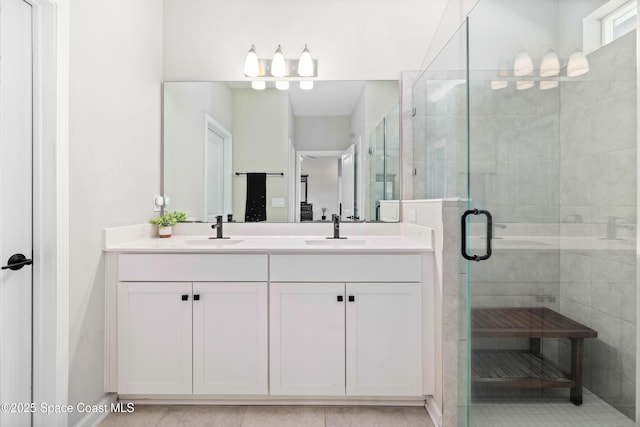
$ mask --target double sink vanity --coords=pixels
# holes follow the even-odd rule
[[[300,400],[424,402],[424,395],[433,394],[434,382],[433,248],[431,228],[397,224],[350,224],[343,232],[344,239],[326,239],[328,225],[284,224],[263,224],[257,233],[255,225],[229,224],[225,239],[212,239],[204,224],[181,224],[172,239],[151,238],[153,230],[146,226],[119,227],[105,231],[107,289],[106,362],[105,377],[106,391],[118,393],[120,399],[136,401],[142,399],[270,402]]]

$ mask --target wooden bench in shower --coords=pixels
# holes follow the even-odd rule
[[[530,339],[530,350],[477,350],[472,352],[471,368],[472,386],[531,388],[570,387],[570,400],[577,405],[582,404],[582,363],[584,338],[596,338],[598,332],[548,308],[479,308],[471,310],[471,332],[473,337],[495,337],[499,338],[516,337]],[[565,373],[554,363],[543,357],[540,346],[541,338],[565,338],[571,341],[571,373]]]

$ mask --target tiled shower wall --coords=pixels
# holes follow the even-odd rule
[[[589,57],[591,69],[583,81],[563,83],[561,87],[560,178],[560,232],[571,243],[573,236],[591,236],[579,245],[566,245],[560,252],[560,311],[598,331],[598,340],[585,340],[585,387],[633,419],[635,411],[636,252],[637,113],[636,66],[636,35],[635,31],[592,53]],[[560,360],[565,360],[570,350],[567,344],[560,342]]]
[[[577,79],[563,79],[557,89],[517,91],[514,87],[492,92],[489,79],[472,73],[470,85],[471,204],[493,211],[496,237],[512,237],[520,243],[512,247],[496,238],[494,255],[489,261],[472,265],[471,278],[472,306],[548,306],[596,330],[599,336],[585,343],[585,387],[633,419],[635,411],[636,228],[637,128],[635,45],[636,36],[634,32],[590,54],[591,72]],[[417,108],[413,123],[413,165],[416,170],[412,185],[413,198],[466,197],[466,143],[466,86],[455,73],[429,72],[420,77],[414,86],[413,103]],[[545,340],[544,353],[562,364],[568,361],[569,348],[563,340]],[[526,341],[475,341],[476,346],[525,346]],[[553,238],[550,244],[538,244],[546,238]]]

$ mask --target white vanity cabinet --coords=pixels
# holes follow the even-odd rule
[[[422,308],[421,259],[419,255],[273,255],[271,260],[270,309],[270,394],[278,395],[418,396],[422,394]]]
[[[267,255],[124,254],[119,256],[117,300],[117,391],[121,394],[268,394],[267,286]],[[176,281],[179,276],[189,281]],[[163,277],[171,281],[160,281]]]

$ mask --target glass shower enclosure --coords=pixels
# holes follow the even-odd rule
[[[414,118],[414,198],[459,200],[457,279],[457,355],[455,393],[457,400],[456,415],[442,414],[459,426],[534,425],[635,425],[636,355],[637,107],[636,30],[606,42],[590,35],[593,25],[624,2],[553,0],[481,0],[462,26],[413,86]]]

